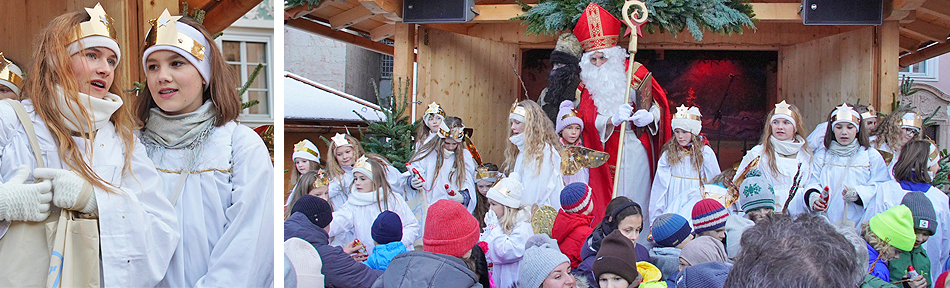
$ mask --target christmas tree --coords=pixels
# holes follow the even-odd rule
[[[380,105],[385,120],[381,122],[369,121],[360,114],[352,111],[368,125],[367,133],[361,132],[361,144],[366,152],[382,155],[395,167],[402,172],[407,171],[406,164],[413,152],[413,144],[412,133],[420,123],[411,121],[410,117],[404,113],[410,104],[408,98],[411,86],[408,78],[403,85],[400,77],[398,88],[394,87],[393,97],[389,97],[388,108],[384,105]],[[384,103],[379,94],[378,88],[373,81],[376,96],[380,104]]]

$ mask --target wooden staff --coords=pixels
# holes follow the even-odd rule
[[[624,3],[622,10],[623,18],[629,29],[634,29],[638,24],[642,24],[646,22],[648,14],[648,10],[643,1],[635,0],[629,0]],[[628,51],[630,55],[627,70],[625,98],[624,103],[630,103],[630,88],[634,73],[634,57],[637,51],[637,43],[638,35],[631,31],[630,41],[628,45]],[[622,121],[621,127],[614,177],[613,194],[612,198],[616,198],[619,188],[620,178],[620,169],[621,171],[626,126],[628,121]],[[631,18],[630,6],[638,6],[640,17]]]

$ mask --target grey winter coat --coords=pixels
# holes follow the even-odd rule
[[[402,253],[393,258],[385,272],[379,277],[372,287],[377,288],[419,288],[423,287],[454,288],[483,288],[477,281],[478,277],[461,259],[453,256],[421,251],[411,251]]]

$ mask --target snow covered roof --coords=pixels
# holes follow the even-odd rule
[[[378,105],[321,84],[292,73],[285,71],[284,82],[284,118],[298,120],[319,120],[350,121],[363,122],[354,112],[355,111],[370,121],[383,121],[383,115]]]

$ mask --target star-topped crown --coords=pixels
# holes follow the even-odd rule
[[[20,87],[22,80],[22,76],[16,72],[11,70],[13,63],[5,58],[2,52],[0,52],[0,80],[4,80],[9,82],[16,86]]]
[[[206,47],[196,40],[184,34],[179,32],[175,24],[183,16],[171,16],[166,8],[158,18],[149,20],[151,27],[146,36],[146,48],[158,45],[165,45],[177,47],[182,49],[196,58],[200,61],[205,57]]]
[[[843,104],[837,107],[835,112],[832,116],[831,122],[834,123],[840,121],[848,121],[857,124],[861,123],[858,113],[851,107],[847,103],[843,103]]]
[[[317,173],[315,182],[313,184],[314,187],[318,187],[325,186],[329,184],[329,178],[325,170],[321,168],[316,171],[316,173]]]
[[[478,167],[476,170],[475,179],[478,180],[487,180],[494,181],[498,179],[503,177],[502,173],[498,171],[491,171],[486,167]]]
[[[673,118],[686,119],[690,119],[694,120],[701,121],[700,117],[696,115],[688,113],[689,108],[682,104],[678,107],[676,107],[677,111],[673,116]]]
[[[790,110],[790,105],[784,100],[779,103],[774,105],[775,106],[774,110],[774,114],[782,114],[790,116],[790,117],[794,117],[791,108]]]
[[[319,159],[320,153],[311,149],[305,145],[305,141],[300,141],[294,145],[294,147],[293,151],[295,152],[300,151],[312,154],[313,155]]]
[[[512,113],[527,118],[527,114],[526,109],[522,106],[518,105],[518,103],[514,103],[511,108],[510,113]]]
[[[456,140],[461,141],[464,135],[464,129],[465,129],[464,125],[459,127],[449,128],[444,122],[440,125],[439,136],[442,138],[451,138]]]
[[[86,37],[98,35],[99,36],[105,36],[117,41],[116,32],[113,23],[113,19],[105,12],[100,3],[97,3],[95,7],[91,8],[84,8],[90,17],[89,21],[82,22],[73,27],[74,31],[69,42],[73,42]]]
[[[372,166],[369,162],[369,159],[364,155],[363,155],[356,161],[354,165],[354,169],[360,168],[361,169],[365,169],[367,172],[372,173],[373,171]],[[372,175],[368,175],[366,176],[372,177]]]
[[[440,105],[435,102],[432,102],[432,103],[428,105],[427,109],[424,114],[437,114],[442,116],[445,117],[445,113],[443,109],[440,106]]]
[[[869,118],[873,118],[877,117],[877,112],[873,106],[874,105],[868,105],[867,107],[868,111],[861,114],[862,118],[866,119]]]
[[[912,112],[908,112],[902,116],[901,121],[899,126],[904,127],[911,127],[915,128],[919,130],[923,127],[923,118],[919,114]]]
[[[345,134],[341,133],[337,133],[336,135],[331,138],[331,140],[333,143],[337,148],[345,146],[353,146],[353,144],[349,142]]]

